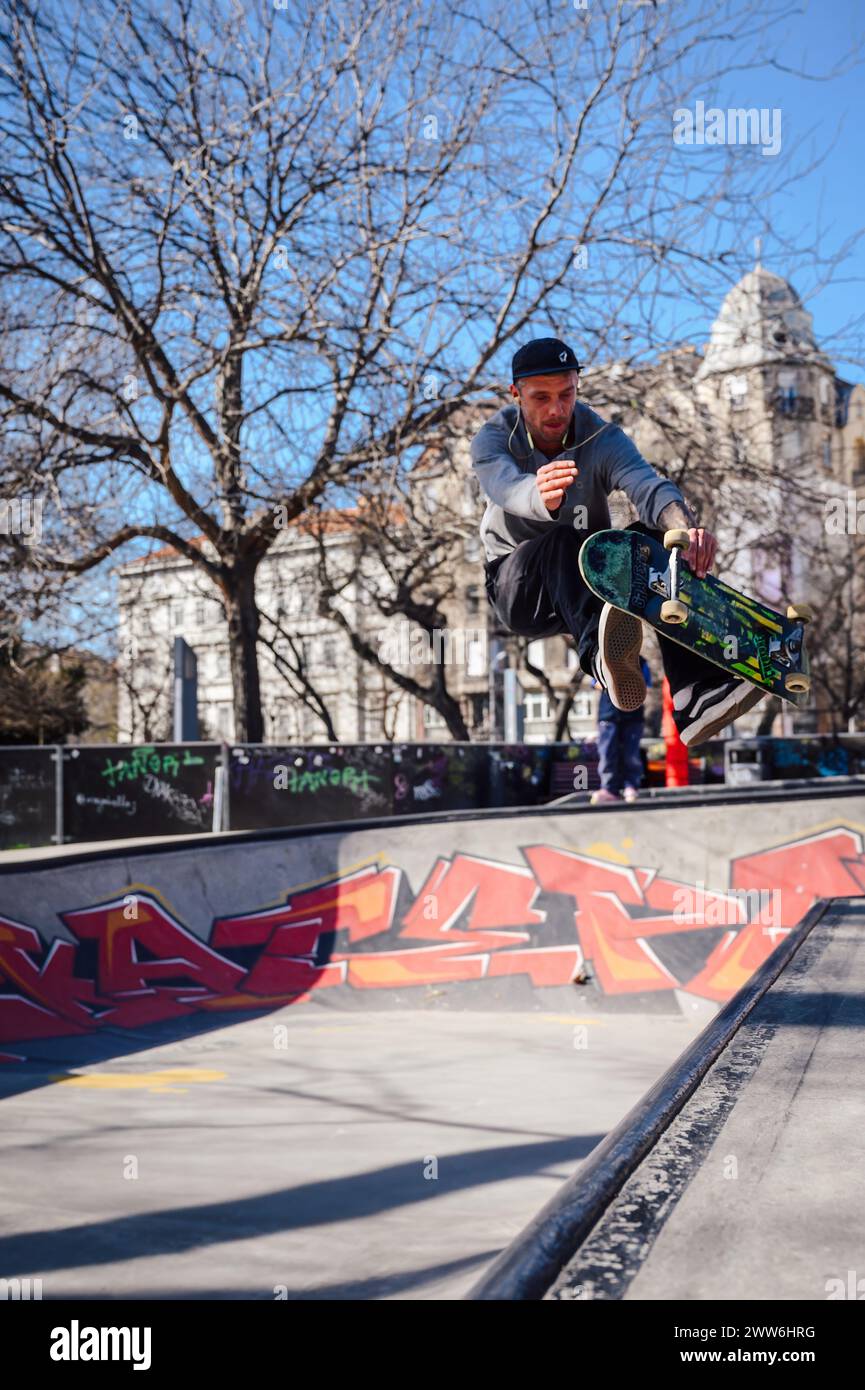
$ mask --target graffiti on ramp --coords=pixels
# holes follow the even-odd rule
[[[286,888],[283,902],[213,919],[205,937],[178,916],[157,884],[134,884],[108,902],[72,904],[58,915],[68,936],[47,941],[27,922],[0,916],[0,1044],[92,1032],[104,1027],[131,1029],[200,1012],[262,1010],[308,999],[318,990],[409,991],[434,985],[454,992],[470,982],[492,989],[516,978],[534,990],[572,985],[577,979],[611,1000],[681,991],[719,1003],[731,998],[819,897],[865,893],[863,835],[852,827],[838,826],[730,860],[728,887],[714,890],[623,861],[621,855],[579,852],[544,844],[522,846],[523,865],[465,853],[434,857],[424,879],[413,888],[399,864],[370,861],[320,883]]]

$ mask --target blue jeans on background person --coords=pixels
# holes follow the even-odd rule
[[[599,721],[598,729],[599,775],[602,789],[618,795],[627,787],[640,788],[643,778],[643,766],[640,748],[640,741],[643,731],[643,716],[636,719]]]

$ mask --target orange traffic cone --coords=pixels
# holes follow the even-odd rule
[[[662,730],[666,750],[665,783],[668,787],[689,786],[689,766],[687,749],[682,741],[674,721],[672,696],[666,676],[663,681]]]

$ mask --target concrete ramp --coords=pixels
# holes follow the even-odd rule
[[[621,1125],[709,1026],[725,1026],[799,948],[816,897],[863,892],[865,804],[861,782],[654,798],[635,807],[437,816],[284,832],[51,851],[0,859],[0,1087],[4,1124],[0,1133],[0,1276],[39,1282],[40,1297],[130,1298],[389,1299],[464,1297],[544,1202],[587,1173]],[[711,1128],[724,1111],[717,1092],[670,1165],[654,1246],[679,1239],[674,1218],[700,1180],[687,1161],[712,1142],[739,1164],[727,1200],[792,1200],[774,1186],[795,1182],[795,1159],[744,1124],[731,1147]],[[805,1077],[812,1038],[843,1104],[856,1078],[832,1040],[856,1006],[847,1000],[821,1025],[832,995],[809,1002],[789,1004],[799,1072]],[[533,1298],[545,1295],[565,1271],[556,1298],[592,1282],[596,1297],[628,1297],[645,1271],[618,1274],[632,1232],[612,1256],[595,1253],[592,1268],[565,1269],[578,1243],[564,1247]],[[764,1020],[728,1078],[728,1095],[759,1082],[758,1058],[780,1029]],[[793,1061],[772,1102],[777,1116],[796,1096]],[[844,1251],[838,1243],[811,1276],[828,1278]],[[812,1108],[810,1142],[818,1146],[826,1113]],[[688,1086],[708,1069],[704,1048],[688,1073]],[[841,1208],[827,1201],[831,1231],[839,1231]],[[848,1170],[842,1181],[845,1202],[858,1181]],[[751,1116],[769,1102],[755,1090]]]
[[[865,1035],[865,901],[865,897],[819,904],[729,1006],[723,1010],[493,1265],[469,1296],[476,1299],[627,1300],[857,1300],[865,1289],[865,1075],[862,1058]]]
[[[311,1002],[336,1008],[538,1009],[573,1005],[625,1012],[710,1013],[736,993],[819,898],[865,891],[865,782],[861,779],[825,783],[650,799],[631,808],[557,808],[432,816],[263,834],[251,833],[5,856],[0,866],[0,1053],[13,1061],[44,1040],[198,1020],[210,1026],[237,1014]]]

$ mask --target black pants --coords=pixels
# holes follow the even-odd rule
[[[598,647],[598,626],[603,603],[586,585],[578,567],[578,554],[586,534],[563,525],[553,526],[539,538],[523,542],[509,554],[486,564],[486,592],[501,625],[514,635],[539,638],[570,632],[575,641],[581,667],[586,674],[592,675],[592,659]],[[700,678],[721,678],[716,666],[657,633],[665,673],[673,694]],[[630,528],[661,539],[663,534],[637,522]]]

